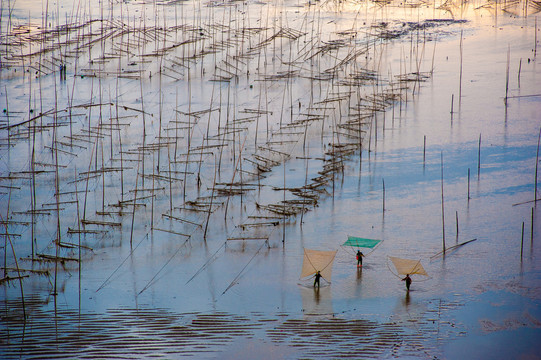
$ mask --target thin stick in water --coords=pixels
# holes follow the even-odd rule
[[[541,127],[538,136],[538,140],[536,156],[535,176],[535,186],[534,195],[535,207],[537,203],[537,193],[538,173],[539,155],[539,151],[541,136]]]
[[[468,200],[469,202],[471,198],[470,195],[470,168],[468,168]]]
[[[534,31],[535,35],[534,44],[534,59],[536,58],[537,46],[537,16],[535,19],[535,24]]]
[[[423,153],[423,165],[425,165],[426,155],[426,135],[424,135]]]
[[[510,58],[510,45],[508,45],[507,59],[506,74],[506,81],[505,100],[505,106],[507,107],[508,92],[509,86],[509,76]]]
[[[443,154],[441,151],[441,198],[442,218],[442,236],[443,250],[443,254],[445,254],[445,247],[446,249],[445,242],[445,226],[444,205],[444,198],[443,177]]]
[[[461,108],[461,101],[462,95],[461,97],[462,81],[462,76],[463,70],[462,72],[463,66],[463,30],[461,30],[460,41],[460,74],[459,79],[460,77],[459,84],[459,112]]]
[[[479,179],[480,171],[480,161],[481,145],[481,134],[479,135],[478,148],[478,177]]]
[[[531,211],[531,229],[530,236],[531,246],[533,246],[533,241],[534,223],[534,209],[532,206]]]
[[[455,214],[456,220],[456,231],[457,239],[458,241],[459,228],[458,213],[458,212],[457,210]]]
[[[523,253],[523,249],[524,233],[524,222],[522,222],[522,228],[521,245],[521,260],[522,262]]]
[[[382,206],[382,210],[384,214],[385,211],[385,183],[383,178],[382,181],[382,189],[383,193]]]
[[[451,120],[452,122],[453,118],[454,109],[453,111],[454,104],[453,106],[454,100],[454,94],[452,94],[451,105],[450,113],[451,115]]]
[[[519,62],[518,77],[518,88],[520,88],[520,79],[521,69],[522,57]]]

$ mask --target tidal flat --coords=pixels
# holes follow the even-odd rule
[[[541,7],[537,1],[281,1],[28,1],[0,0],[0,247],[2,258],[0,301],[0,357],[7,359],[97,358],[230,359],[368,358],[475,359],[541,358],[538,342],[541,337],[541,218],[537,215],[539,150],[541,130],[541,70],[536,67],[541,24],[537,21]],[[312,277],[300,278],[306,250],[335,251],[331,274],[315,289]],[[409,292],[389,257],[418,260],[429,276],[414,275]],[[342,246],[349,236],[382,240],[374,249],[364,249],[363,267],[356,267],[355,248]]]

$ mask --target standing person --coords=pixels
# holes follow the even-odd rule
[[[412,281],[412,280],[409,275],[408,273],[405,278],[402,279],[402,281],[405,281],[407,290],[408,292]]]
[[[362,267],[363,263],[362,265],[363,260],[361,259],[365,256],[364,255],[360,250],[358,250],[356,255],[357,261],[357,265],[358,267]]]
[[[321,276],[320,271],[317,271],[315,275],[314,284],[314,288],[316,287],[316,283],[318,288],[320,287],[320,280]]]

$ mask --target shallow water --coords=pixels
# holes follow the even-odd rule
[[[35,221],[36,252],[54,256],[58,225],[62,241],[91,247],[81,252],[82,263],[32,263],[31,224],[9,223],[20,268],[49,270],[48,276],[32,274],[23,280],[27,322],[22,321],[21,289],[17,280],[2,284],[2,358],[86,357],[241,358],[328,358],[337,356],[388,358],[479,358],[540,357],[535,340],[539,338],[541,287],[538,238],[541,223],[534,207],[535,167],[541,108],[540,73],[533,58],[535,15],[513,17],[498,10],[496,16],[481,3],[452,14],[469,22],[434,22],[423,31],[412,30],[401,20],[448,19],[452,15],[433,6],[413,8],[350,3],[282,3],[278,8],[264,3],[235,3],[217,7],[188,3],[149,5],[131,2],[122,7],[125,23],[140,30],[143,10],[150,29],[154,17],[170,28],[177,18],[198,29],[182,28],[169,43],[200,36],[204,38],[160,56],[125,55],[100,63],[98,45],[68,60],[67,79],[60,81],[58,71],[36,78],[22,77],[20,64],[2,69],[1,103],[9,111],[2,124],[23,122],[34,114],[56,108],[69,110],[2,133],[2,216],[14,221]],[[273,215],[256,207],[297,198],[282,188],[303,186],[323,170],[325,153],[334,144],[357,140],[333,132],[367,97],[397,88],[390,75],[419,71],[429,75],[433,65],[433,75],[423,82],[407,82],[409,89],[370,118],[360,154],[357,148],[324,185],[316,207],[296,216],[255,219],[248,216]],[[299,280],[304,248],[337,251],[331,283],[316,291],[309,280]],[[414,279],[409,295],[393,272],[388,255],[421,260],[430,277]],[[356,269],[352,250],[340,246],[349,235],[380,239],[385,241],[367,256],[363,270]],[[207,210],[214,182],[241,182],[255,189],[238,196],[213,198],[214,213],[186,210],[198,202]],[[47,172],[36,174],[36,208],[47,209],[48,215],[21,214],[32,208],[31,149],[35,130],[36,169],[52,171],[58,155],[59,212],[55,195],[56,173]],[[255,146],[271,147],[275,152],[261,150],[257,153],[278,163],[258,179],[252,163]],[[355,87],[340,83],[362,68],[374,70],[381,76],[377,87],[371,80]],[[354,50],[368,51],[335,73],[334,80],[314,81]],[[17,1],[12,21],[28,21],[28,14],[41,24],[41,12]],[[442,247],[441,167],[442,162],[446,247],[477,239],[440,257]],[[79,220],[118,222],[120,226],[85,225],[97,234],[68,234],[68,230],[84,228]],[[222,42],[230,41],[216,52],[188,60],[189,54]],[[347,45],[314,55],[323,42],[339,39]],[[150,41],[133,49],[148,54],[169,44]],[[304,119],[307,112],[325,117],[293,128],[284,125]],[[390,40],[374,35],[386,30],[404,30],[404,34]],[[62,14],[73,10],[68,5],[51,12],[52,29]],[[287,26],[292,32],[267,44],[264,40]],[[508,100],[504,105],[508,49],[510,69]],[[78,250],[60,249],[60,256],[79,258]],[[111,49],[129,43],[131,38],[116,38]],[[143,79],[130,78],[129,67],[143,72]],[[8,242],[5,265],[15,267]],[[88,19],[89,2],[75,20]],[[229,82],[210,81],[235,71]],[[193,117],[185,113],[207,109],[217,110]],[[36,126],[65,122],[58,130]],[[132,218],[135,189],[141,199]],[[248,227],[257,220],[270,222],[269,226]],[[462,80],[460,84],[460,37],[462,32]],[[85,173],[109,168],[88,180]],[[267,240],[227,240],[241,237],[259,237]],[[525,231],[522,259],[520,250],[523,222]],[[288,38],[295,30],[305,34],[296,39]],[[282,77],[283,72],[294,70],[300,75]],[[342,31],[358,29],[354,39]],[[70,145],[69,134],[82,135]],[[353,96],[333,101],[353,89]],[[127,201],[119,214],[118,201]],[[84,31],[101,29],[94,23]],[[114,76],[118,68],[127,78]],[[176,158],[194,163],[168,162]],[[197,188],[197,173],[203,184]]]

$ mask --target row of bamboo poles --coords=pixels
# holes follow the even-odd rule
[[[227,223],[235,210],[235,227],[224,241],[261,239],[267,244],[278,224],[285,226],[317,206],[324,196],[331,196],[347,161],[372,147],[392,108],[405,106],[431,72],[421,72],[427,43],[426,29],[455,23],[451,20],[418,22],[393,31],[394,24],[361,25],[354,22],[348,30],[330,32],[326,40],[320,33],[326,22],[321,13],[329,3],[307,8],[304,16],[293,22],[270,6],[257,5],[261,15],[255,27],[244,14],[255,10],[222,3],[219,12],[211,2],[205,19],[198,13],[200,4],[174,4],[174,19],[168,6],[152,6],[153,21],[130,12],[130,6],[106,8],[102,3],[99,17],[93,17],[90,2],[62,22],[57,16],[52,27],[46,14],[41,24],[7,25],[9,31],[2,34],[1,75],[5,81],[5,108],[0,121],[0,151],[8,166],[0,178],[4,248],[4,283],[33,274],[53,276],[51,293],[56,296],[59,265],[69,270],[92,256],[94,247],[115,246],[127,239],[134,250],[149,231],[179,237],[185,247],[194,236],[204,241],[218,209]],[[399,72],[394,75],[381,69],[381,58],[390,42],[409,38],[409,56],[401,59]],[[286,165],[295,159],[304,161],[304,183],[290,185],[286,178]],[[21,83],[27,95],[11,97],[11,90]],[[198,100],[194,94],[204,86],[211,92]],[[19,266],[18,260],[29,262],[31,266]],[[239,96],[252,96],[249,101]]]

